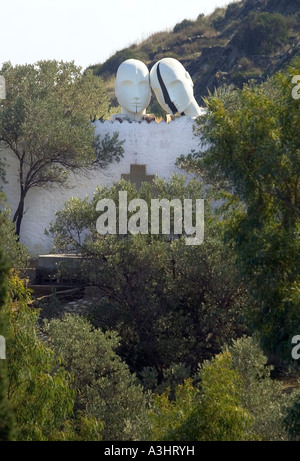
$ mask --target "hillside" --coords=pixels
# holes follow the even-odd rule
[[[206,96],[209,92],[225,84],[231,84],[239,88],[245,83],[251,80],[258,83],[264,80],[282,68],[292,60],[294,56],[300,55],[300,0],[243,0],[229,4],[226,8],[218,8],[209,16],[199,15],[195,21],[185,19],[174,26],[173,30],[169,32],[159,32],[152,35],[146,40],[117,52],[105,62],[90,67],[95,74],[104,78],[113,105],[117,105],[114,95],[114,78],[119,65],[125,60],[131,58],[139,59],[146,63],[149,69],[160,59],[164,57],[173,57],[181,61],[190,73],[195,85],[195,96],[199,103],[203,104],[202,97]],[[156,110],[155,101],[150,109]]]

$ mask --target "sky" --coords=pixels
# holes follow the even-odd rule
[[[84,69],[90,65],[102,63],[117,51],[146,39],[153,33],[160,31],[171,30],[176,24],[184,19],[196,19],[200,13],[209,14],[217,7],[225,6],[235,0],[0,0],[0,67],[4,62],[9,61],[14,65],[27,63],[31,64],[41,60],[53,59],[67,61],[73,61]]]

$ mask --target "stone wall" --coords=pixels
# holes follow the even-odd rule
[[[193,119],[186,117],[181,117],[169,123],[163,122],[157,123],[153,121],[149,123],[145,121],[138,123],[110,121],[96,123],[96,133],[103,136],[107,133],[112,134],[118,130],[120,140],[125,140],[124,149],[124,158],[118,163],[113,163],[103,171],[93,171],[88,178],[83,175],[70,175],[69,186],[68,190],[56,188],[51,190],[39,189],[32,189],[28,194],[25,204],[25,212],[21,227],[20,241],[28,247],[32,257],[51,252],[52,244],[52,239],[44,234],[44,230],[49,227],[49,223],[55,219],[55,212],[63,208],[65,202],[73,195],[82,198],[87,195],[92,197],[97,186],[111,185],[121,179],[121,174],[130,174],[130,165],[134,164],[141,165],[146,165],[146,175],[157,175],[168,180],[173,173],[184,173],[175,166],[176,159],[182,154],[187,154],[199,148],[199,139],[193,135]],[[6,158],[7,183],[3,188],[13,212],[16,208],[19,196],[18,173],[18,166],[11,153],[2,146],[1,156]]]

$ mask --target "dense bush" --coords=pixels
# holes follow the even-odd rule
[[[193,21],[185,19],[179,23],[177,23],[173,29],[173,33],[177,33],[180,32],[185,29],[192,25],[193,25]]]
[[[261,86],[245,86],[242,91],[229,91],[213,95],[208,102],[209,109],[207,115],[200,118],[197,132],[208,146],[207,151],[194,154],[185,161],[189,171],[197,171],[207,182],[224,190],[225,206],[223,210],[223,222],[227,230],[225,234],[232,244],[232,248],[239,261],[239,273],[246,277],[252,302],[251,315],[248,319],[248,325],[260,332],[265,348],[290,360],[290,342],[292,337],[299,333],[299,275],[300,271],[299,246],[300,213],[298,196],[299,188],[299,100],[292,97],[292,78],[299,73],[299,60],[294,65],[284,73],[278,74]]]
[[[237,340],[233,341],[232,345],[226,349],[230,352],[232,359],[232,366],[239,374],[243,379],[241,399],[241,404],[249,413],[253,418],[254,422],[252,428],[253,435],[258,437],[264,441],[287,440],[287,434],[283,422],[286,411],[289,404],[289,396],[283,393],[281,383],[271,378],[272,367],[267,365],[267,358],[264,354],[260,346],[258,338],[254,337],[244,337]]]
[[[219,30],[224,26],[225,22],[226,8],[218,8],[210,15],[209,20],[210,22],[214,28],[214,29]]]
[[[156,397],[153,407],[150,412],[150,440],[191,441],[228,441],[249,440],[253,439],[251,428],[253,421],[249,413],[241,405],[242,381],[238,373],[232,367],[232,359],[229,352],[225,352],[202,364],[198,375],[199,385],[193,386],[191,380],[187,380],[176,388],[174,400],[168,398],[168,392]]]
[[[70,376],[60,367],[58,358],[54,356],[53,352],[43,344],[38,335],[37,323],[38,319],[38,313],[27,306],[31,298],[29,292],[18,277],[14,275],[9,278],[8,283],[9,292],[5,307],[5,312],[9,322],[7,337],[7,361],[9,365],[7,369],[8,376],[7,385],[7,397],[10,409],[14,415],[16,423],[16,440],[33,440],[37,441],[53,439],[54,435],[59,438],[65,422],[72,418],[73,404],[73,393],[70,387]]]
[[[73,375],[74,379],[71,386],[75,392],[75,408],[84,415],[88,415],[105,424],[102,433],[104,440],[136,440],[140,438],[144,422],[146,406],[146,400],[141,387],[134,376],[130,374],[128,368],[116,353],[119,343],[119,339],[115,332],[108,331],[104,333],[98,329],[94,329],[88,321],[80,317],[68,315],[61,320],[52,320],[48,325],[47,330],[50,337],[51,345],[57,356],[61,357],[63,367]]]
[[[274,52],[287,41],[288,35],[288,27],[286,18],[280,14],[273,14],[265,12],[261,13],[251,12],[241,26],[234,40],[238,47],[245,52],[251,55],[266,55]]]
[[[55,246],[61,251],[77,251],[86,256],[76,274],[86,284],[97,286],[106,297],[92,310],[92,320],[95,325],[118,331],[122,339],[120,353],[134,372],[141,373],[145,367],[158,374],[158,385],[164,380],[164,372],[175,365],[183,364],[195,370],[200,362],[216,353],[229,338],[239,336],[244,330],[243,321],[246,293],[242,282],[234,268],[234,256],[223,242],[222,229],[217,219],[210,216],[209,205],[205,212],[205,243],[191,247],[185,244],[184,237],[170,239],[165,235],[98,236],[95,226],[99,214],[95,211],[99,198],[111,198],[118,204],[118,192],[128,190],[128,200],[139,197],[145,199],[147,203],[155,196],[161,198],[199,198],[203,193],[200,183],[192,181],[185,186],[185,177],[175,177],[168,183],[158,179],[153,185],[145,184],[138,193],[134,186],[123,181],[111,188],[98,189],[92,202],[72,198],[58,214],[51,230],[55,237]]]
[[[13,415],[10,409],[7,397],[8,381],[8,377],[6,361],[0,358],[0,441],[6,441],[13,440],[15,436],[15,431]],[[6,299],[7,290],[7,286],[8,264],[1,246],[0,248],[0,335],[7,339],[8,326],[6,317],[3,311],[3,306]]]
[[[11,267],[16,271],[24,271],[24,270],[28,264],[29,258],[29,254],[27,248],[22,244],[20,242],[17,235],[15,233],[15,226],[12,222],[10,214],[10,210],[8,208],[4,208],[0,213],[0,242],[2,243],[4,251],[6,255],[10,262]],[[0,203],[1,205],[1,198]]]
[[[298,385],[298,389],[293,393],[291,401],[289,406],[285,414],[284,423],[289,436],[289,440],[298,441],[300,440],[300,389]]]
[[[256,338],[252,337],[243,337],[233,342],[231,346],[224,348],[223,352],[212,359],[203,363],[194,378],[185,380],[183,384],[177,386],[172,394],[168,390],[155,398],[149,413],[149,437],[153,440],[179,440],[183,441],[198,440],[205,441],[244,440],[277,441],[287,440],[288,436],[285,428],[284,419],[291,398],[282,392],[281,384],[270,377],[271,366],[266,366],[267,359],[264,355]],[[299,436],[299,425],[298,420],[299,393],[295,392],[294,405],[290,411],[288,421],[293,432]]]

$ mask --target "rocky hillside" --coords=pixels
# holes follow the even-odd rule
[[[195,96],[199,103],[203,104],[202,97],[206,96],[209,92],[224,84],[231,84],[238,87],[251,80],[259,83],[285,66],[296,56],[300,56],[300,0],[243,0],[229,4],[227,8],[218,8],[209,16],[199,15],[195,21],[185,19],[180,23],[176,24],[173,31],[156,33],[137,45],[135,44],[116,53],[104,63],[92,66],[93,72],[106,80],[112,101],[115,106],[113,82],[118,66],[126,59],[132,58],[139,59],[146,63],[150,69],[155,62],[164,57],[173,57],[181,61],[190,73],[195,85]]]

